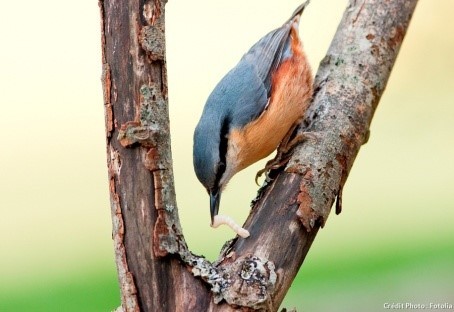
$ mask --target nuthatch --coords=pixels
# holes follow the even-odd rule
[[[298,32],[300,17],[309,0],[298,7],[287,22],[260,39],[241,59],[237,65],[222,78],[208,98],[201,117],[194,133],[193,159],[195,172],[199,180],[209,193],[210,201],[211,223],[218,213],[221,193],[234,174],[272,153],[276,149],[287,134],[303,116],[311,99],[313,78]]]

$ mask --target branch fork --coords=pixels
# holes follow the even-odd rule
[[[320,65],[315,81],[313,103],[300,129],[317,134],[317,140],[308,140],[296,146],[285,168],[277,168],[269,173],[273,180],[265,182],[254,201],[252,210],[244,226],[252,234],[248,239],[236,238],[225,245],[219,260],[213,263],[191,253],[186,244],[178,217],[174,184],[170,140],[165,59],[165,0],[129,0],[120,3],[116,0],[98,0],[101,9],[103,82],[109,180],[115,254],[121,291],[122,304],[121,311],[276,311],[281,303],[308,251],[320,227],[324,225],[336,200],[336,213],[342,209],[342,189],[361,145],[368,140],[370,123],[386,84],[417,2],[417,0],[378,0],[350,1],[326,56]]]

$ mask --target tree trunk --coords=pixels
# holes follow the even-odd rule
[[[320,226],[324,225],[336,197],[336,211],[340,213],[342,188],[361,145],[367,141],[369,125],[376,107],[383,92],[416,4],[417,0],[363,1],[350,1],[336,34],[316,76],[313,103],[299,130],[314,133],[313,137],[297,147],[286,167],[271,171],[272,181],[262,187],[245,224],[252,236],[247,239],[236,239],[227,243],[218,262],[212,263],[188,251],[181,229],[175,197],[170,143],[165,54],[164,17],[166,0],[158,0],[100,0],[102,36],[103,83],[106,124],[107,152],[115,253],[121,292],[121,311],[228,311],[277,310],[300,267]]]

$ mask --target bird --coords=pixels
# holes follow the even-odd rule
[[[307,1],[298,7],[287,21],[280,27],[268,33],[252,46],[242,57],[236,66],[229,71],[219,82],[208,97],[193,136],[193,163],[196,176],[210,196],[210,205],[211,225],[219,210],[221,195],[227,184],[234,175],[252,164],[268,156],[278,148],[277,156],[260,173],[279,163],[280,151],[289,150],[291,134],[303,117],[312,97],[313,79],[311,69],[300,38],[298,28],[301,15],[309,2]]]

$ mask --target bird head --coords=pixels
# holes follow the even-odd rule
[[[227,182],[225,175],[227,166],[226,159],[228,140],[227,136],[229,124],[227,118],[220,118],[218,114],[210,114],[210,106],[207,106],[195,130],[194,135],[193,158],[194,169],[197,177],[209,194],[210,200],[210,206],[211,222],[213,223],[214,217],[218,214],[222,190]]]

